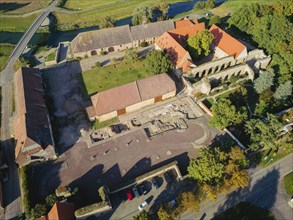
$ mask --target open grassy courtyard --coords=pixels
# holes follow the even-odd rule
[[[99,92],[118,86],[141,79],[154,75],[153,73],[147,71],[146,67],[143,61],[136,62],[121,62],[121,63],[105,67],[98,67],[93,69],[89,71],[83,72],[78,80],[84,85],[84,90],[82,87],[82,93],[84,98],[87,99],[87,96]]]

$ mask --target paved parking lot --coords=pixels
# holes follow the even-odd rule
[[[85,142],[79,142],[72,147],[60,158],[52,163],[39,166],[35,169],[35,176],[34,181],[39,194],[44,196],[53,191],[59,186],[69,185],[73,187],[78,186],[86,202],[93,202],[97,199],[97,194],[92,192],[97,192],[99,186],[104,185],[108,185],[111,189],[115,189],[120,183],[136,177],[173,161],[177,160],[182,173],[186,172],[186,168],[189,162],[189,158],[195,157],[198,151],[198,147],[205,145],[209,145],[216,135],[215,131],[206,126],[207,120],[204,116],[195,120],[188,121],[188,127],[182,134],[175,130],[169,131],[155,137],[149,142],[143,129],[142,129],[121,137],[114,139],[109,142],[88,149]]]

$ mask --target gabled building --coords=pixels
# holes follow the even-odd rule
[[[75,57],[79,57],[99,55],[101,51],[112,52],[126,49],[132,47],[132,38],[129,25],[122,26],[91,31],[80,33],[72,40],[71,45],[71,50]]]
[[[199,23],[195,24],[191,23],[193,25],[187,25],[184,27],[174,29],[164,33],[163,35],[156,40],[155,44],[155,48],[162,51],[167,54],[168,54],[171,60],[175,66],[175,72],[178,74],[184,73],[190,71],[194,65],[191,57],[188,51],[185,49],[186,45],[186,40],[190,37],[194,36],[200,31],[205,29],[204,23]],[[184,22],[189,21],[185,19]]]
[[[29,68],[20,68],[15,74],[14,85],[15,83],[15,100],[17,116],[14,121],[14,137],[16,142],[15,153],[15,157],[20,165],[26,164],[35,159],[43,159],[56,157],[54,149],[54,143],[50,120],[45,100],[45,95],[42,78],[39,69]]]
[[[164,73],[130,83],[110,89],[103,91],[92,96],[91,99],[93,106],[87,107],[87,112],[91,121],[97,119],[100,121],[105,121],[118,116],[126,113],[135,111],[144,107],[166,99],[175,96],[176,92],[176,86],[174,81],[165,73]]]
[[[214,48],[214,53],[217,58],[222,58],[224,57],[233,55],[235,59],[240,59],[246,57],[248,55],[246,46],[241,43],[230,35],[217,26],[216,25],[212,25],[209,30],[214,36],[213,44]]]
[[[175,21],[175,28],[177,29],[185,27],[192,26],[195,24],[198,24],[198,20],[196,18],[192,19],[190,19],[186,17],[185,18],[181,19],[183,20]]]
[[[149,44],[153,44],[157,38],[163,34],[164,32],[169,30],[174,29],[174,24],[173,20],[167,20],[165,21],[160,21],[152,23],[142,24],[144,25],[131,26],[130,29],[133,42],[133,47],[139,47],[142,42],[146,42]]]

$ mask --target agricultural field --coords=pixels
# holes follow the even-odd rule
[[[53,0],[9,0],[2,0],[0,4],[0,15],[3,14],[23,14],[31,12],[48,6]],[[1,25],[3,25],[3,23],[1,20]]]
[[[88,71],[82,73],[78,80],[80,81],[82,86],[84,83],[84,88],[82,88],[82,94],[85,100],[89,95],[109,89],[118,86],[140,79],[155,75],[147,71],[142,61],[137,62],[129,62],[131,63],[122,62],[118,64],[105,67],[98,67]]]

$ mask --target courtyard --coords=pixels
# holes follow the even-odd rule
[[[35,175],[34,182],[38,192],[41,197],[53,192],[58,186],[65,186],[78,187],[82,196],[81,201],[87,201],[88,204],[96,201],[98,187],[102,185],[108,185],[111,191],[117,188],[122,183],[130,180],[149,171],[176,160],[178,161],[178,165],[183,175],[186,174],[186,169],[189,163],[189,159],[196,156],[200,147],[209,145],[216,135],[216,130],[207,127],[207,118],[203,116],[196,119],[187,121],[188,127],[184,132],[179,132],[175,130],[168,131],[149,140],[146,135],[143,129],[139,129],[126,135],[115,138],[105,143],[89,148],[85,142],[81,141],[74,145],[54,162],[45,163],[35,167],[34,171]],[[203,140],[201,139],[203,136],[207,137]],[[195,142],[201,140],[201,144]]]

